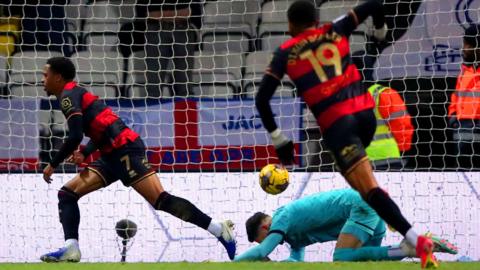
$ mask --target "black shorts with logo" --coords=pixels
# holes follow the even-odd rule
[[[101,177],[104,182],[105,186],[107,186],[120,179],[125,186],[130,186],[142,180],[148,176],[155,173],[155,171],[151,167],[146,156],[146,151],[145,146],[141,138],[137,138],[134,142],[130,142],[118,149],[113,150],[110,154],[104,154],[98,159],[89,165],[87,169],[96,173]]]
[[[355,166],[360,161],[367,158],[365,150],[372,140],[376,129],[376,119],[373,110],[365,110],[354,114],[343,117],[338,120],[328,128],[324,135],[325,143],[333,155],[337,166],[342,174],[348,174]]]

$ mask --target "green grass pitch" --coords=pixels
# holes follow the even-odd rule
[[[124,264],[116,263],[91,263],[69,264],[64,263],[56,264],[0,264],[0,270],[82,270],[187,270],[245,270],[249,269],[256,270],[288,270],[292,269],[297,270],[407,270],[414,269],[419,270],[421,266],[417,263],[403,262],[369,262],[347,263],[279,263],[269,262],[267,263],[128,263]],[[452,263],[442,262],[438,270],[476,270],[480,269],[480,262],[458,263]]]

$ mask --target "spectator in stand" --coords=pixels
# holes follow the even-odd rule
[[[376,170],[397,170],[402,169],[406,162],[402,158],[402,153],[408,151],[411,147],[414,128],[411,121],[411,117],[408,112],[403,99],[394,89],[378,84],[373,84],[368,88],[368,92],[373,96],[375,103],[375,107],[374,111],[377,119],[377,125],[373,140],[366,149],[367,154]]]
[[[463,63],[461,67],[461,71],[457,79],[456,90],[451,96],[451,102],[448,109],[449,125],[453,130],[453,140],[456,142],[455,153],[458,159],[457,166],[462,169],[476,169],[480,168],[480,66],[480,24],[473,24],[466,29],[463,40],[463,50],[462,48]]]
[[[171,61],[174,96],[187,96],[191,93],[188,84],[191,77],[191,68],[193,68],[193,56],[197,41],[194,28],[200,26],[200,19],[202,6],[199,0],[142,0],[137,3],[137,15],[139,19],[134,24],[128,24],[123,26],[119,34],[120,44],[120,50],[126,58],[133,52],[141,48],[145,49],[145,59],[147,68],[146,77],[147,84],[146,91],[149,97],[159,97],[162,95],[160,82],[165,81],[165,75]],[[129,29],[133,29],[133,34],[129,33]]]

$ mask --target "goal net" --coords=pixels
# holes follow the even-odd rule
[[[41,178],[42,169],[55,155],[68,133],[65,119],[55,98],[46,96],[41,80],[44,65],[51,56],[68,56],[77,68],[76,81],[102,99],[134,130],[141,135],[148,149],[147,157],[159,175],[166,190],[190,200],[215,219],[232,219],[236,224],[239,253],[253,245],[247,241],[244,223],[249,216],[258,211],[272,212],[280,206],[305,195],[347,186],[336,169],[313,116],[295,92],[295,84],[285,75],[271,102],[276,121],[283,133],[295,142],[296,164],[291,170],[290,187],[279,196],[266,195],[258,186],[258,171],[266,164],[279,162],[256,109],[254,98],[273,51],[289,38],[286,11],[293,0],[220,0],[216,1],[194,0],[173,4],[150,0],[49,0],[38,3],[11,0],[8,5],[0,7],[0,227],[5,237],[0,242],[0,262],[37,262],[40,255],[63,245],[63,234],[58,220],[56,192],[82,168],[63,162],[55,171],[53,184],[46,185]],[[447,112],[462,60],[461,52],[464,29],[479,20],[479,2],[456,0],[392,1],[384,0],[388,28],[387,41],[377,45],[372,38],[372,20],[367,18],[350,37],[352,59],[363,75],[365,84],[379,83],[396,90],[404,100],[414,129],[410,147],[401,152],[399,167],[387,166],[375,175],[420,232],[432,231],[459,245],[459,256],[439,256],[447,261],[462,258],[480,259],[480,209],[479,138],[472,128],[471,152],[463,157],[457,154],[455,137]],[[185,261],[226,260],[227,256],[217,241],[201,230],[151,208],[132,190],[115,183],[80,200],[81,215],[80,240],[84,262],[119,261],[120,254],[114,228],[118,220],[129,217],[140,227],[127,255],[127,261]],[[350,0],[327,1],[315,0],[321,23],[333,21],[364,1]],[[327,243],[307,248],[306,261],[331,261],[334,244]],[[394,244],[402,240],[398,233],[389,232],[384,243]],[[288,256],[288,247],[282,247],[270,258],[279,260]]]

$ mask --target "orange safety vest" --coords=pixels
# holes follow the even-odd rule
[[[469,120],[474,119],[480,119],[480,67],[476,68],[472,66],[467,66],[462,64],[461,71],[457,79],[456,90],[451,97],[451,102],[448,109],[448,114],[451,118],[454,114],[459,121],[465,119]]]

